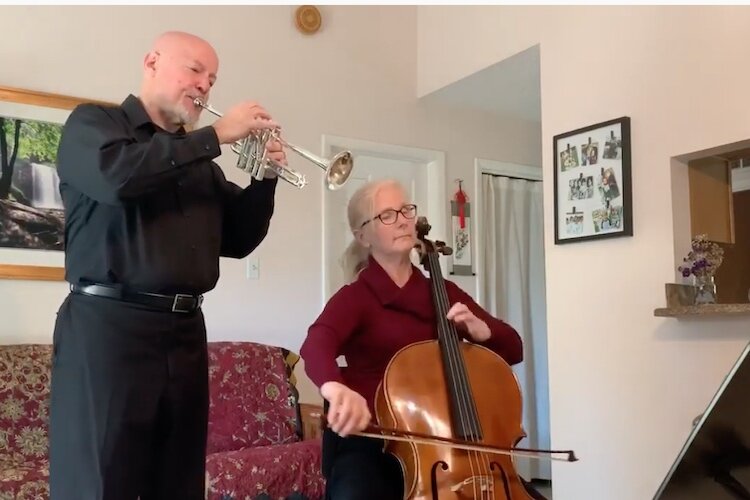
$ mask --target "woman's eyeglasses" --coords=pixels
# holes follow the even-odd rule
[[[378,219],[385,225],[392,225],[397,221],[399,213],[406,219],[412,219],[416,216],[417,210],[417,206],[414,204],[409,204],[402,207],[400,210],[390,209],[385,210],[379,214],[361,224],[360,228],[364,227],[368,223],[377,219]]]

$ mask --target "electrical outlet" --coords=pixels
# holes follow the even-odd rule
[[[259,261],[258,257],[252,255],[247,257],[247,268],[246,272],[247,274],[247,279],[255,280],[259,279]]]

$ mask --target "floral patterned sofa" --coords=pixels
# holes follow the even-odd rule
[[[213,342],[209,344],[211,403],[209,417],[208,451],[206,467],[206,498],[213,500],[317,500],[323,498],[324,480],[320,471],[320,437],[313,418],[322,409],[313,405],[298,404],[293,368],[299,356],[281,348],[248,342]],[[42,500],[48,498],[47,426],[51,345],[0,345],[0,500]]]

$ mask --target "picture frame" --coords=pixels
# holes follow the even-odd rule
[[[452,237],[453,235],[451,260],[452,266],[450,273],[451,275],[474,276],[472,261],[473,252],[472,237],[472,222],[471,203],[466,192],[462,189],[463,179],[455,179],[458,186],[453,198],[450,201]]]
[[[451,200],[451,222],[453,238],[452,248],[453,252],[451,261],[452,265],[450,275],[474,276],[472,260],[473,250],[471,242],[472,238],[471,231],[472,218],[470,202],[465,202],[463,209],[464,221],[461,225],[458,205],[455,200]]]
[[[632,203],[632,178],[630,117],[624,116],[553,136],[554,180],[554,216],[555,244],[562,244],[628,236],[633,236]]]
[[[69,114],[77,105],[88,102],[107,105],[112,104],[96,100],[13,87],[0,86],[0,135],[4,136],[0,141],[0,279],[58,281],[64,281],[64,249],[61,244],[64,221],[56,171],[56,157],[59,134]],[[10,172],[10,180],[2,180]],[[35,228],[27,231],[26,226]]]

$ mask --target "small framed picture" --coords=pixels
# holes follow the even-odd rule
[[[554,136],[553,142],[554,164],[554,195],[555,243],[559,244],[633,235],[632,213],[630,123],[629,117],[622,117]]]

